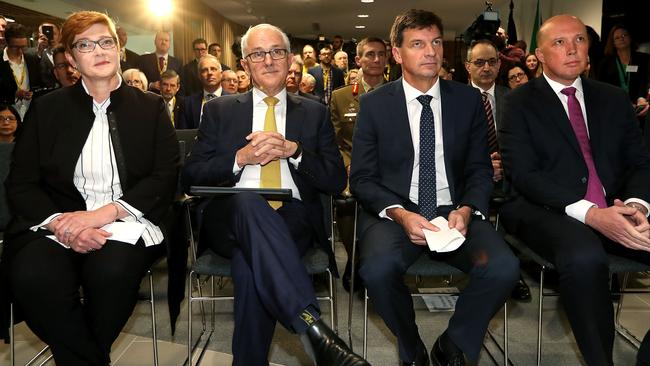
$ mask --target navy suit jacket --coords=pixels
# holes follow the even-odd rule
[[[531,203],[564,212],[565,207],[584,198],[587,188],[588,170],[570,122],[561,102],[544,77],[540,77],[510,92],[505,98],[505,113],[498,132],[504,167],[518,193]],[[591,79],[582,78],[582,82],[590,141],[595,166],[606,193],[607,202],[611,205],[614,198],[625,199],[636,196],[650,203],[650,156],[642,141],[641,133],[627,94],[622,89]]]
[[[346,176],[342,158],[338,149],[328,109],[322,104],[287,93],[286,139],[302,143],[303,150],[302,158],[297,170],[290,162],[288,165],[303,202],[311,214],[309,219],[320,243],[330,254],[330,259],[333,260],[333,254],[327,241],[324,229],[320,193],[335,195],[342,192],[346,185]],[[215,186],[234,186],[239,180],[242,174],[233,174],[236,152],[249,142],[244,138],[252,132],[253,106],[252,91],[242,94],[223,96],[206,103],[202,122],[198,132],[198,138],[185,165],[181,179],[186,189],[192,185]]]
[[[322,100],[324,100],[325,93],[324,92],[324,86],[323,71],[322,66],[318,65],[313,67],[308,70],[308,73],[314,77],[316,81],[314,90],[314,94]],[[332,91],[340,87],[345,85],[345,81],[343,71],[342,71],[333,65],[330,68],[332,80]]]
[[[160,73],[158,66],[158,59],[155,53],[151,53],[149,54],[145,54],[140,56],[138,60],[138,69],[144,73],[149,83],[155,82],[161,80]],[[174,70],[178,75],[182,75],[182,65],[180,60],[170,55],[168,55],[167,63],[168,61],[167,70]],[[182,95],[182,89],[179,93]]]
[[[392,205],[401,205],[407,209],[415,205],[409,198],[414,158],[414,150],[401,78],[360,96],[360,108],[354,129],[350,184],[352,192],[361,204],[376,217],[385,208]],[[493,186],[492,178],[493,172],[487,145],[487,122],[479,90],[453,81],[438,79],[440,84],[445,165],[453,206],[468,205],[477,209],[486,217]]]
[[[190,96],[185,98],[184,117],[182,123],[177,125],[176,129],[198,129],[201,122],[201,109],[203,106],[203,90],[202,87],[200,91]],[[222,96],[229,95],[229,93],[222,89]],[[214,100],[219,98],[219,97],[212,99]]]

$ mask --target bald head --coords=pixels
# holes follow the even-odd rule
[[[548,30],[563,24],[571,23],[580,24],[584,30],[585,35],[586,33],[586,27],[582,21],[578,18],[572,15],[568,14],[561,14],[552,17],[546,20],[541,26],[536,36],[536,40],[538,47],[548,36]]]
[[[538,46],[535,52],[538,59],[543,65],[544,74],[551,79],[564,85],[570,85],[577,79],[587,66],[588,62],[588,38],[585,25],[576,17],[569,15],[558,15],[547,20],[541,27],[537,36]]]

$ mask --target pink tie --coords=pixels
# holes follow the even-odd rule
[[[607,204],[602,184],[595,167],[594,163],[586,125],[579,102],[575,95],[576,91],[575,87],[567,87],[560,92],[568,97],[568,101],[569,119],[581,149],[583,157],[587,166],[589,174],[586,193],[584,199],[596,204],[600,208],[606,208]]]

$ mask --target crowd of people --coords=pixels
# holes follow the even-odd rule
[[[336,222],[348,256],[342,284],[350,293],[366,289],[375,309],[396,338],[400,361],[405,365],[459,365],[476,364],[489,321],[508,299],[530,300],[530,291],[521,276],[517,257],[490,222],[495,197],[504,203],[498,208],[504,227],[555,264],[559,275],[559,291],[580,351],[587,365],[612,365],[614,326],[608,277],[607,252],[650,263],[650,153],[640,132],[648,111],[648,56],[637,51],[625,26],[612,27],[601,56],[590,52],[599,42],[579,18],[568,15],[551,16],[539,29],[536,51],[526,55],[523,41],[506,47],[505,31],[469,44],[462,71],[453,68],[444,60],[443,19],[428,10],[410,10],[397,16],[390,29],[390,41],[368,36],[349,48],[339,35],[329,44],[305,44],[295,56],[287,34],[272,24],[251,26],[241,39],[241,56],[232,69],[221,61],[221,45],[198,38],[192,41],[193,59],[185,64],[170,54],[170,32],[156,32],[153,53],[138,55],[126,48],[128,34],[104,14],[90,11],[75,12],[61,25],[41,23],[37,47],[29,50],[27,28],[0,19],[5,48],[0,66],[0,143],[16,143],[6,190],[14,217],[5,232],[0,273],[0,304],[11,299],[36,335],[50,346],[58,365],[109,365],[111,346],[134,308],[140,281],[154,260],[165,252],[166,223],[179,181],[185,191],[192,185],[292,189],[289,201],[271,201],[249,192],[214,198],[202,208],[201,243],[232,262],[234,293],[233,365],[266,365],[276,322],[298,335],[316,365],[367,365],[322,320],[313,285],[300,258],[316,243],[335,261],[322,224],[321,192],[337,197]],[[469,275],[447,327],[428,352],[416,324],[412,299],[402,276],[424,252],[459,269]],[[448,253],[429,253],[424,230],[440,231],[431,221],[439,216],[466,238],[462,246]],[[199,129],[198,138],[182,169],[175,129]],[[640,365],[650,365],[650,335],[645,338],[638,357]],[[350,260],[356,225],[359,255],[355,264]],[[363,208],[356,223],[353,197]],[[455,82],[465,72],[468,83]],[[358,282],[349,283],[354,268]],[[128,239],[137,226],[139,236]]]

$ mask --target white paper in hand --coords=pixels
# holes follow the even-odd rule
[[[431,251],[440,252],[450,252],[459,248],[465,240],[465,237],[455,228],[450,229],[448,222],[444,217],[439,216],[430,221],[430,222],[441,230],[435,232],[430,230],[424,229],[423,230],[427,243]]]
[[[134,222],[123,222],[117,221],[112,223],[105,225],[102,229],[112,234],[108,239],[118,241],[125,242],[131,244],[135,244],[139,239],[142,235],[145,229],[145,224]]]

